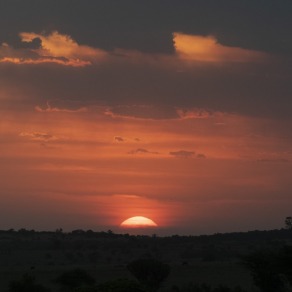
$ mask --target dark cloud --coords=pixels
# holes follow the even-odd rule
[[[190,158],[194,157],[195,153],[195,152],[192,151],[181,150],[177,151],[169,152],[169,154],[175,157],[182,158]]]
[[[194,158],[201,159],[205,159],[208,157],[205,154],[201,153],[196,154],[194,151],[178,150],[180,151],[175,151],[169,152],[169,155],[179,158]]]
[[[127,138],[120,136],[115,136],[114,139],[116,142],[125,142],[130,140],[132,141],[139,142],[142,140],[139,138]],[[136,149],[140,151],[137,151],[142,153],[144,151],[141,151],[146,149]]]
[[[126,0],[119,3],[111,1],[51,1],[16,0],[10,1],[0,0],[0,44],[6,43],[0,49],[0,57],[9,56],[9,62],[0,63],[0,86],[4,95],[18,99],[23,99],[38,107],[38,111],[63,110],[70,109],[70,102],[82,102],[82,106],[72,109],[74,111],[89,105],[102,105],[108,108],[107,113],[114,117],[129,117],[146,119],[209,118],[214,111],[282,119],[291,117],[292,103],[291,63],[292,41],[289,37],[292,25],[292,1],[255,0],[250,2],[225,0],[219,1],[207,1],[197,0],[181,2],[171,0],[165,4],[159,1],[138,1]],[[187,63],[179,59],[174,50],[173,32],[203,36],[213,35],[220,45],[257,50],[278,54],[263,62],[243,62],[215,65],[195,61]],[[47,39],[56,31],[69,37],[80,50],[75,52],[85,59],[43,56],[36,53],[42,44],[40,38]],[[88,49],[90,53],[106,50],[107,61],[94,63],[89,60]],[[65,100],[62,106],[45,107],[41,105],[52,99]],[[20,32],[32,32],[40,37],[33,38],[29,41],[23,41],[20,36]],[[133,55],[135,51],[146,52],[146,55]],[[116,49],[123,49],[122,54],[117,54]],[[190,108],[201,109],[191,113]],[[177,112],[183,107],[183,112]]]
[[[41,64],[37,65],[29,64],[18,65],[6,63],[0,63],[0,84],[3,93],[14,98],[20,97],[30,101],[35,105],[45,104],[49,100],[57,98],[64,101],[63,108],[67,108],[65,103],[82,102],[82,106],[97,104],[109,107],[108,114],[115,116],[160,119],[169,119],[185,117],[178,114],[177,108],[184,108],[186,113],[188,108],[210,109],[197,117],[207,117],[209,113],[216,111],[221,112],[232,112],[246,115],[285,118],[291,117],[292,104],[291,99],[292,85],[290,81],[291,71],[290,63],[280,62],[256,64],[234,64],[217,66],[197,64],[193,66],[179,65],[180,71],[176,70],[178,66],[168,67],[158,59],[156,65],[145,63],[133,62],[128,58],[114,57],[107,62],[93,66],[80,68],[61,66],[57,64]],[[17,79],[17,88],[14,84]]]
[[[20,46],[19,47],[27,49],[38,49],[42,47],[42,42],[40,38],[37,37],[28,42],[20,42]]]
[[[174,107],[169,106],[139,105],[122,105],[124,106],[118,105],[120,106],[113,106],[109,108],[106,112],[106,114],[115,117],[135,118],[142,119],[174,119],[179,118],[179,115]]]
[[[291,31],[292,21],[291,17],[292,11],[292,5],[290,0],[275,1],[271,0],[240,1],[226,0],[219,1],[215,0],[189,0],[182,2],[178,0],[163,1],[147,0],[140,1],[130,0],[119,1],[105,0],[90,1],[86,0],[73,1],[69,0],[45,0],[41,1],[29,0],[24,1],[18,0],[1,0],[0,5],[0,42],[7,42],[17,46],[21,46],[18,36],[19,31],[49,32],[53,30],[57,30],[70,35],[81,43],[109,50],[117,48],[132,49],[147,52],[173,53],[172,36],[173,31],[181,31],[186,33],[202,35],[216,35],[221,43],[231,46],[241,47],[279,53],[292,54],[292,40],[289,36]]]
[[[159,152],[151,151],[148,150],[143,148],[138,148],[134,150],[133,150],[127,153],[130,154],[159,154]]]

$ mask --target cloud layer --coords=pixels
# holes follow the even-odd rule
[[[291,200],[292,123],[291,114],[292,39],[288,37],[291,33],[292,21],[292,8],[290,0],[247,1],[221,0],[180,2],[176,0],[162,1],[143,0],[103,1],[71,0],[13,1],[0,0],[0,161],[0,224],[2,229],[26,227],[55,230],[61,222],[67,222],[65,228],[111,229],[127,218],[139,215],[151,218],[161,226],[172,226],[176,233],[201,233],[281,227],[283,214],[290,212]]]

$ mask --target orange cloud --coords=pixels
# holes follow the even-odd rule
[[[32,32],[20,32],[20,38],[23,43],[32,44],[35,40],[39,40],[40,47],[36,48],[16,49],[11,48],[8,44],[2,43],[0,50],[0,62],[19,64],[34,64],[53,63],[67,66],[78,67],[84,67],[103,60],[110,60],[116,62],[124,59],[127,64],[138,65],[144,64],[150,66],[168,68],[175,68],[178,64],[182,65],[186,62],[199,62],[212,63],[235,62],[250,62],[264,60],[267,56],[266,54],[256,51],[244,49],[236,47],[230,47],[220,44],[214,36],[204,36],[190,35],[176,32],[172,35],[176,54],[172,56],[160,54],[149,54],[128,50],[115,49],[111,55],[101,49],[79,44],[70,36],[54,31],[49,34],[40,34]],[[145,107],[137,106],[136,110],[142,117],[148,109]]]
[[[35,106],[35,110],[38,112],[66,112],[70,113],[81,112],[87,112],[87,108],[86,107],[82,107],[77,109],[68,109],[64,108],[52,107],[47,101],[47,107],[45,108],[44,109],[39,106]]]
[[[38,38],[40,41],[40,47],[38,48],[14,49],[4,42],[0,47],[0,63],[27,64],[39,64],[52,63],[66,66],[77,67],[82,67],[90,65],[94,62],[103,60],[108,55],[105,51],[95,48],[89,47],[91,46],[80,45],[69,36],[60,34],[56,31],[55,31],[48,35],[37,34],[32,32],[24,32],[20,33],[20,38],[23,43],[31,43]]]
[[[41,39],[41,48],[34,50],[41,56],[63,57],[71,60],[96,60],[104,58],[107,54],[105,52],[99,49],[93,48],[89,46],[81,45],[74,41],[70,36],[61,34],[54,30],[51,34],[47,35],[38,34],[31,32],[24,32],[20,33],[21,40],[24,42],[30,42],[37,38]]]
[[[236,47],[230,47],[219,44],[217,39],[212,36],[203,36],[191,35],[175,32],[173,36],[174,45],[176,53],[180,59],[185,60],[195,61],[210,62],[242,62],[255,61],[263,58],[265,54],[256,51],[244,49]]]
[[[75,60],[71,60],[52,58],[45,58],[35,59],[27,58],[29,59],[21,58],[17,58],[5,57],[1,59],[0,58],[0,63],[4,63],[23,64],[36,64],[53,63],[61,65],[76,67],[83,67],[91,64],[90,63],[89,61]]]

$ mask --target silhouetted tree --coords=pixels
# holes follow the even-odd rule
[[[10,282],[9,288],[9,292],[48,292],[51,291],[47,288],[39,284],[35,283],[35,279],[33,276],[26,274],[19,280],[18,280]]]
[[[90,286],[94,284],[95,282],[94,278],[90,275],[85,270],[78,268],[65,272],[59,276],[56,280],[56,281],[61,287],[61,291],[71,291],[76,288],[84,286]]]
[[[112,230],[109,229],[107,232],[109,235],[113,235],[114,234]]]
[[[161,284],[168,276],[170,272],[170,268],[168,264],[165,264],[157,260],[151,259],[140,259],[130,263],[127,267],[128,269],[136,278],[147,291],[157,291],[159,288]]]
[[[290,216],[288,217],[286,217],[285,221],[285,225],[286,229],[291,230],[292,230],[292,217]]]
[[[58,234],[62,234],[63,233],[63,229],[61,228],[59,228],[55,230],[55,233]]]
[[[259,251],[253,253],[245,258],[245,264],[251,272],[255,285],[259,287],[262,292],[282,292],[291,291],[292,275],[292,246],[286,246],[277,251],[271,251],[267,250]]]

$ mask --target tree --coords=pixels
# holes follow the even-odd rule
[[[285,221],[285,225],[286,229],[291,230],[292,230],[292,217],[290,216],[288,217],[286,217]]]
[[[168,264],[165,264],[157,260],[151,259],[140,259],[130,263],[127,267],[128,269],[141,284],[146,290],[150,292],[158,290],[162,283],[168,276],[170,272],[170,268]]]
[[[252,275],[255,285],[263,292],[282,292],[291,291],[292,277],[292,246],[285,246],[277,251],[263,250],[255,252],[244,258],[245,264],[249,269]]]

